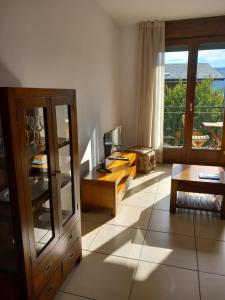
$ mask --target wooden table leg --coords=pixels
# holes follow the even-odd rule
[[[221,219],[225,219],[225,195],[224,193],[222,202],[221,207],[221,214],[220,212]]]
[[[114,217],[116,216],[116,207],[113,207],[111,210],[111,216]]]
[[[111,208],[111,216],[114,217],[116,216],[117,210],[117,199],[113,204]]]
[[[171,180],[171,190],[170,205],[170,212],[172,213],[176,213],[176,209],[177,193],[177,182],[173,180]]]

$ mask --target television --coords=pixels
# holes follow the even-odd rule
[[[110,173],[111,171],[107,168],[110,164],[111,162],[109,161],[113,160],[120,159],[121,151],[121,146],[122,142],[121,135],[121,126],[117,126],[117,127],[105,133],[103,137],[104,151],[104,160],[101,164],[97,171],[103,173]]]
[[[117,126],[117,127],[105,133],[103,138],[104,148],[104,158],[106,159],[111,157],[115,158],[119,156],[121,151],[122,141],[121,134],[122,128],[121,126]]]

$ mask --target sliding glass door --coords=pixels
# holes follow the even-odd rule
[[[207,39],[196,39],[193,41],[189,39],[185,45],[182,40],[183,45],[179,44],[167,46],[165,56],[165,86],[164,131],[164,161],[170,161],[188,163],[213,164],[225,164],[225,159],[224,110],[225,96],[225,43],[215,40],[210,39],[210,43]]]
[[[165,55],[165,82],[164,105],[164,134],[163,138],[164,156],[164,161],[175,162],[184,161],[186,156],[187,142],[185,126],[187,124],[186,119],[188,83],[188,77],[189,59],[191,46],[188,40],[184,41],[180,40],[171,45],[167,44]]]
[[[196,79],[195,94],[193,128],[192,134],[194,135],[198,134],[208,136],[208,137],[202,145],[197,145],[197,147],[193,144],[193,148],[199,148],[214,150],[220,150],[221,148],[224,113],[224,102],[225,80],[225,44],[199,44],[197,67],[197,74]]]
[[[183,148],[184,144],[184,119],[186,104],[187,82],[188,60],[188,53],[189,53],[187,45],[181,45],[174,47],[168,47],[165,56],[165,87],[164,110],[164,147],[177,148]]]

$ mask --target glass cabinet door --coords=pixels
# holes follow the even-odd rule
[[[72,154],[73,148],[72,138],[71,123],[71,105],[55,105],[56,129],[56,141],[57,153],[56,164],[58,167],[58,178],[60,178],[58,182],[59,189],[60,207],[60,214],[61,224],[65,225],[75,214],[74,188],[74,175]]]
[[[25,127],[25,150],[27,171],[29,178],[27,184],[28,200],[32,211],[31,222],[33,226],[34,245],[37,257],[41,253],[44,248],[55,238],[54,221],[53,208],[52,177],[56,175],[51,173],[50,152],[49,145],[50,145],[48,129],[49,125],[47,121],[47,107],[33,107],[25,109],[24,117]]]
[[[3,133],[1,113],[0,114],[0,271],[12,272],[16,272],[17,268],[16,259],[16,252],[15,241],[12,218],[13,218],[11,211],[11,197],[9,187],[10,179],[9,181],[7,169],[6,151],[4,143],[4,138]]]

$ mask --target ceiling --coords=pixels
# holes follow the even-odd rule
[[[126,25],[136,23],[145,20],[170,20],[190,18],[213,16],[225,15],[225,0],[96,0],[113,18],[116,22],[122,25]]]

